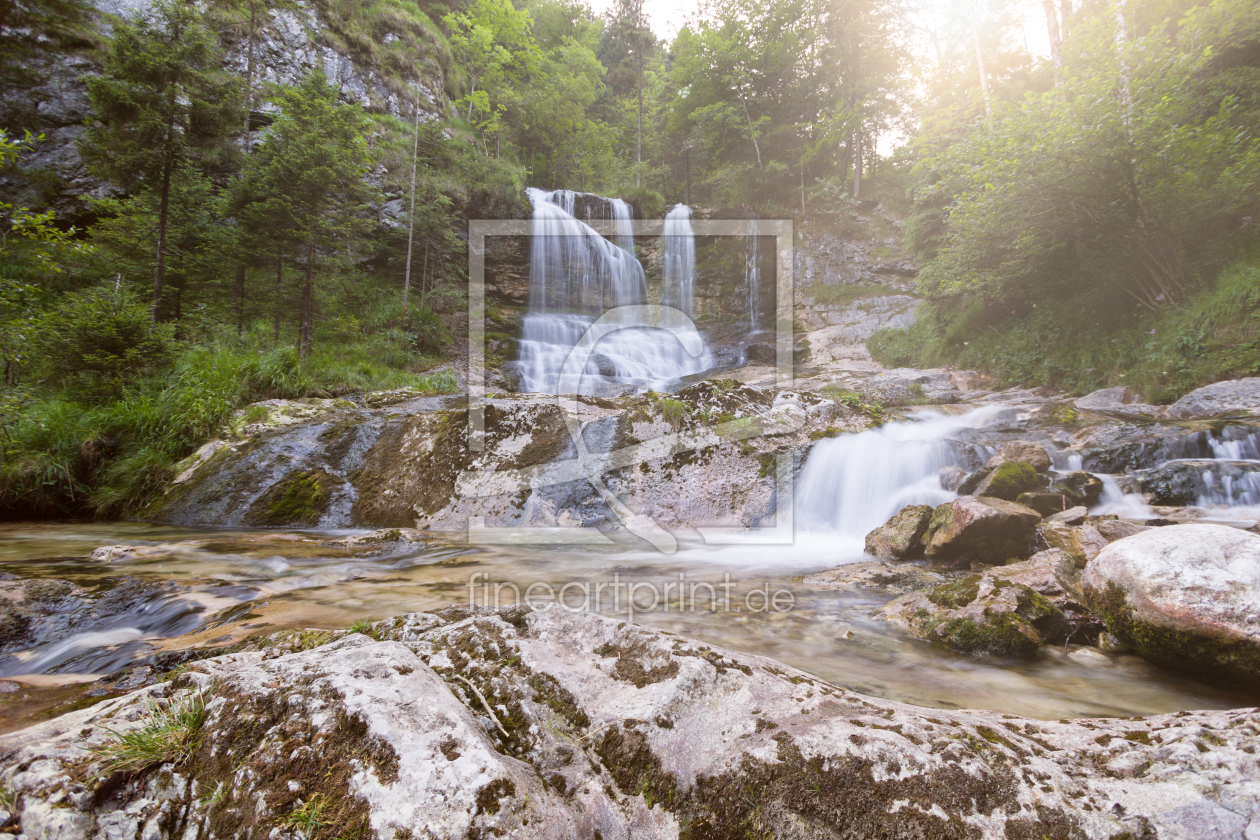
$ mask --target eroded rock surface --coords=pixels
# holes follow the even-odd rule
[[[1087,565],[1082,580],[1085,595],[1105,621],[1108,631],[1148,659],[1170,668],[1199,674],[1209,679],[1260,687],[1260,536],[1226,526],[1194,524],[1151,529],[1109,544]]]
[[[1196,417],[1208,417],[1227,412],[1240,411],[1256,414],[1260,413],[1260,378],[1252,377],[1214,383],[1192,391],[1181,398],[1167,408],[1167,416],[1179,418]]]
[[[1260,717],[1256,710],[1181,713],[1142,720],[1036,721],[984,712],[929,710],[855,694],[771,660],[724,651],[644,628],[564,611],[463,616],[456,609],[441,615],[416,614],[376,625],[381,642],[357,634],[306,652],[261,651],[202,661],[175,680],[0,738],[0,763],[22,833],[29,838],[145,837],[328,836],[461,838],[469,836],[651,838],[748,836],[807,837],[1075,838],[1240,836],[1260,828],[1260,761],[1254,748]],[[203,691],[209,714],[190,760],[102,780],[96,748],[146,723],[149,706]],[[323,802],[323,826],[301,822],[313,802]],[[1229,828],[1230,834],[1204,834],[1205,827]]]
[[[1011,502],[989,497],[962,496],[935,509],[925,540],[925,550],[928,557],[938,562],[973,562],[1001,564],[1012,558],[1029,556],[1037,524],[1043,518],[1037,512]]]
[[[923,554],[923,538],[928,528],[932,515],[932,508],[928,505],[907,505],[884,524],[871,531],[865,538],[865,552],[880,557],[890,557],[896,559],[910,558]]]

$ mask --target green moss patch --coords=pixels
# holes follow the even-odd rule
[[[1040,489],[1042,480],[1032,466],[1024,462],[1006,462],[997,467],[983,483],[978,490],[978,495],[994,497],[1013,502],[1023,493]]]
[[[327,509],[333,491],[339,483],[338,479],[320,470],[291,472],[278,482],[252,506],[244,520],[251,525],[274,526],[316,525]]]

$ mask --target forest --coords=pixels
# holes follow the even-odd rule
[[[640,218],[658,218],[676,202],[795,220],[798,231],[850,232],[861,207],[877,201],[905,217],[905,245],[916,259],[924,313],[909,331],[887,330],[871,339],[873,355],[888,366],[954,365],[982,370],[1004,385],[1046,385],[1078,393],[1125,383],[1164,403],[1205,382],[1260,373],[1260,272],[1255,220],[1260,204],[1260,4],[1253,0],[1063,0],[918,3],[913,0],[723,0],[701,4],[672,41],[657,36],[641,0],[622,0],[600,16],[579,0],[151,0],[110,13],[86,0],[0,0],[0,355],[0,509],[13,516],[136,516],[236,408],[257,401],[401,388],[453,393],[464,352],[467,219],[526,217],[525,187],[566,188],[625,198]],[[48,90],[83,76],[83,100],[50,129]],[[275,60],[292,30],[320,61]],[[346,58],[359,74],[330,73],[329,53]]]

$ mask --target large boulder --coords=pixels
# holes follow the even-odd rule
[[[1045,520],[1037,528],[1038,536],[1041,543],[1050,548],[1060,549],[1072,558],[1077,568],[1082,569],[1108,544],[1108,540],[1091,524],[1071,525],[1061,521]]]
[[[963,496],[953,501],[943,504],[934,510],[924,542],[926,555],[933,561],[962,564],[975,562],[999,565],[1010,559],[1028,556],[1041,515],[1035,511],[1017,504],[997,498]]]
[[[1167,416],[1177,418],[1211,417],[1225,412],[1242,411],[1254,414],[1260,414],[1260,376],[1214,383],[1192,391],[1175,402],[1166,409]]]
[[[865,538],[865,552],[880,557],[890,557],[896,559],[903,559],[921,555],[923,551],[922,539],[928,527],[933,511],[929,505],[910,505],[905,507],[884,524],[871,531]]]
[[[774,660],[724,650],[625,622],[554,608],[545,612],[415,614],[377,623],[367,635],[349,635],[312,649],[271,647],[203,660],[169,681],[0,737],[0,770],[13,823],[28,840],[224,838],[547,838],[596,837],[662,840],[682,837],[905,838],[1170,838],[1239,837],[1260,819],[1257,710],[1191,712],[1140,719],[1036,720],[984,711],[928,709],[856,693]],[[117,736],[156,731],[156,705],[197,709],[201,695],[205,720],[174,753],[120,772],[101,772]]]
[[[1102,550],[1086,568],[1082,581],[1085,597],[1105,621],[1109,631],[1147,659],[1170,668],[1191,672],[1213,681],[1260,687],[1260,536],[1222,525],[1188,524],[1153,529],[1116,541]]]
[[[1027,657],[1035,654],[1044,643],[1062,641],[1069,631],[1069,624],[1061,610],[1032,588],[991,573],[969,575],[954,581],[895,599],[874,612],[875,617],[903,626],[916,636],[941,644],[960,654],[971,656]]]
[[[1047,483],[1045,477],[1038,473],[1034,467],[1028,463],[1016,461],[1001,462],[986,475],[975,488],[974,495],[992,497],[1014,502],[1023,493],[1043,489]]]

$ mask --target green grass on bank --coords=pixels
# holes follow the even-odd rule
[[[168,327],[147,327],[147,305],[124,301],[115,322],[96,311],[96,328],[86,328],[62,308],[53,327],[45,326],[33,342],[25,379],[0,393],[0,519],[76,516],[116,517],[136,513],[173,478],[175,464],[220,432],[232,412],[249,403],[272,398],[335,397],[361,392],[405,387],[435,391],[453,391],[456,383],[449,373],[425,374],[438,360],[414,350],[416,336],[397,329],[366,330],[351,319],[332,319],[319,326],[313,354],[303,362],[291,344],[275,345],[270,324],[260,322],[242,335],[221,328],[178,341]]]
[[[886,366],[929,367],[948,365],[979,370],[993,376],[998,387],[1047,386],[1078,394],[1124,384],[1135,387],[1148,402],[1168,403],[1194,388],[1220,380],[1260,374],[1260,258],[1235,263],[1212,284],[1181,305],[1152,313],[1113,288],[1071,299],[1035,301],[1014,310],[1009,302],[999,309],[980,300],[931,300],[923,307],[919,320],[908,331],[884,329],[867,342],[874,358]]]

